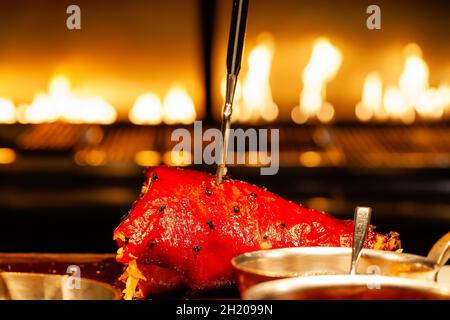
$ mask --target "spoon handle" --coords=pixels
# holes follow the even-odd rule
[[[370,222],[372,209],[368,207],[356,207],[355,211],[354,220],[354,231],[352,253],[350,274],[355,276],[357,267],[357,263],[361,254],[361,251],[363,247],[367,232]]]
[[[441,267],[446,264],[450,257],[450,232],[448,232],[435,243],[432,248],[428,254],[427,259]]]

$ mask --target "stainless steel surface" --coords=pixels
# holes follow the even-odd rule
[[[222,142],[220,158],[220,162],[217,168],[216,175],[216,183],[220,184],[223,177],[227,172],[226,165],[230,131],[233,102],[237,83],[237,79],[240,71],[245,35],[248,6],[248,0],[233,0],[233,4],[230,27],[227,55],[227,70],[226,91],[225,104],[223,108],[222,123]]]
[[[321,276],[302,278],[285,279],[266,282],[251,287],[242,294],[242,298],[248,300],[276,300],[280,299],[284,300],[301,299],[408,299],[450,299],[450,290],[434,283],[396,277],[357,275],[353,276],[343,275],[336,275],[334,276]]]
[[[257,251],[240,255],[232,260],[232,264],[238,269],[244,271],[262,275],[267,275],[275,277],[293,277],[306,275],[329,274],[348,274],[348,266],[351,260],[351,248],[333,247],[299,247]],[[421,256],[411,254],[391,252],[368,249],[362,249],[360,261],[358,265],[357,272],[363,274],[373,274],[375,269],[370,266],[379,268],[378,274],[385,275],[391,275],[395,272],[416,277],[418,273],[428,273],[438,266]],[[409,268],[399,268],[407,266]]]
[[[343,275],[348,274],[348,267],[351,262],[351,248],[333,247],[302,247],[300,248],[288,248],[269,250],[263,250],[244,254],[232,259],[232,264],[236,270],[237,278],[241,292],[258,283],[273,280],[294,277],[299,277],[323,275]],[[422,256],[404,253],[399,253],[368,249],[362,249],[360,260],[357,267],[357,274],[373,274],[420,279],[432,282],[436,280],[440,266]]]
[[[442,266],[446,264],[450,257],[450,232],[448,232],[434,244],[427,256],[427,259],[436,264],[440,266]]]
[[[88,279],[80,278],[78,282],[68,276],[31,273],[1,272],[0,275],[0,300],[116,300],[120,298],[120,293],[113,287],[107,284],[97,281]]]
[[[354,222],[354,228],[353,241],[351,261],[350,274],[355,276],[356,272],[357,266],[361,253],[370,223],[371,215],[371,208],[367,207],[358,207],[355,209]]]

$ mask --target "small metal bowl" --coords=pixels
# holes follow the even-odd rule
[[[55,275],[32,273],[0,272],[0,300],[116,300],[120,299],[120,293],[113,287],[107,284],[98,281],[82,278],[79,279],[74,286],[70,286],[71,280],[68,275]]]
[[[239,286],[241,292],[254,285],[261,282],[293,277],[307,276],[348,274],[351,260],[351,248],[333,247],[300,247],[298,248],[289,248],[257,251],[244,254],[232,259],[232,264],[235,269]],[[424,257],[416,255],[367,249],[363,249],[357,270],[357,274],[373,274],[413,278],[431,281],[435,280],[440,266]]]
[[[323,276],[296,278],[277,280],[261,283],[250,288],[242,294],[244,300],[450,300],[450,290],[431,282],[395,277],[356,275],[337,275],[333,276]]]

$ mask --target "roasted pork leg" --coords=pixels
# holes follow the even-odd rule
[[[309,246],[352,246],[353,221],[349,220],[338,220],[324,213],[286,200],[264,189],[239,180],[227,179],[217,186],[213,175],[197,171],[167,167],[157,167],[145,170],[146,179],[139,198],[114,232],[114,238],[119,245],[117,261],[128,266],[121,279],[126,283],[124,299],[140,298],[186,287],[195,291],[220,289],[234,284],[233,272],[230,260],[237,255],[247,252],[264,249]],[[376,233],[371,226],[364,247],[385,250],[395,250],[400,248],[398,234],[394,232],[384,235]]]

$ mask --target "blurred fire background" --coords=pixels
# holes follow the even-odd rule
[[[219,0],[86,1],[3,0],[0,4],[0,218],[0,251],[113,252],[112,231],[139,193],[143,167],[156,164],[189,165],[190,154],[171,158],[170,132],[181,125],[191,129],[193,120],[203,120],[205,126],[219,126],[231,1]],[[351,218],[356,204],[374,207],[373,223],[382,231],[399,230],[406,251],[425,254],[436,239],[450,229],[450,30],[448,1],[375,1],[381,8],[381,30],[367,30],[366,25],[368,1],[251,0],[245,51],[233,121],[236,127],[280,128],[280,170],[277,176],[260,176],[256,167],[233,167],[230,171],[234,177],[263,185],[283,196],[342,218]],[[68,30],[66,8],[75,3],[81,8],[81,30]]]

